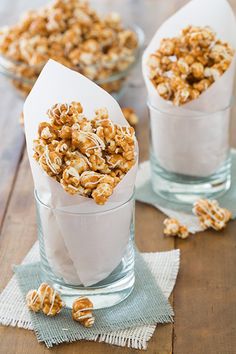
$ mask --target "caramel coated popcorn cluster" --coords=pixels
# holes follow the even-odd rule
[[[217,231],[221,230],[225,227],[228,222],[232,217],[232,213],[227,209],[225,208],[221,208],[216,200],[200,199],[194,204],[193,211],[193,212],[198,218],[203,230],[205,230],[209,228],[212,228]]]
[[[199,27],[189,26],[184,29],[179,37],[169,38],[165,38],[161,41],[160,48],[154,53],[150,55],[147,64],[149,68],[149,76],[159,95],[166,100],[171,101],[178,106],[197,98],[227,70],[233,58],[234,51],[229,44],[217,39],[215,33],[208,27]]]
[[[72,195],[77,194],[86,197],[93,198],[97,204],[104,204],[111,195],[115,187],[135,163],[135,141],[134,128],[127,126],[123,127],[113,123],[109,118],[107,108],[100,108],[95,111],[95,116],[92,120],[88,120],[83,114],[83,108],[79,102],[73,102],[70,104],[55,104],[47,113],[51,122],[43,122],[39,124],[38,131],[38,139],[34,141],[34,157],[39,164],[49,176],[60,182],[65,191]]]
[[[85,327],[87,328],[92,327],[95,321],[95,319],[92,312],[93,308],[93,304],[88,298],[84,297],[80,297],[73,302],[72,311],[72,318],[76,321],[77,321]]]
[[[31,311],[36,312],[42,311],[45,315],[50,316],[54,316],[58,314],[65,305],[62,300],[59,294],[49,285],[45,283],[42,283],[38,289],[39,290],[30,290],[26,296],[26,302],[28,307]]]
[[[120,15],[116,13],[112,13],[102,18],[89,5],[87,1],[79,0],[56,0],[42,9],[27,12],[18,24],[0,30],[0,53],[13,62],[18,62],[17,65],[12,64],[11,71],[19,77],[33,81],[37,78],[43,66],[49,58],[53,59],[68,67],[78,71],[92,80],[99,81],[110,77],[112,74],[121,72],[127,69],[135,60],[135,52],[138,45],[138,41],[135,32],[122,26]],[[104,87],[108,92],[119,91],[122,81],[121,79],[104,84]],[[32,82],[14,81],[15,85],[27,94],[32,87]]]
[[[42,283],[37,290],[31,290],[27,293],[26,298],[26,303],[28,308],[32,311],[36,313],[42,311],[45,315],[53,317],[60,313],[65,304],[62,300],[60,296],[51,286],[46,283]],[[93,308],[93,304],[88,298],[84,297],[80,297],[73,302],[72,309],[72,318],[78,322],[82,325],[87,328],[92,327],[95,321],[95,318],[92,313]]]
[[[174,218],[166,218],[163,223],[164,223],[164,235],[169,236],[177,236],[180,238],[184,239],[188,237],[189,236],[189,232],[186,226],[180,224],[178,220]]]
[[[131,126],[136,126],[138,124],[139,120],[138,116],[137,115],[133,109],[134,108],[129,107],[125,107],[121,109],[123,110],[122,111],[126,119]]]
[[[232,218],[232,213],[228,209],[220,207],[218,201],[214,200],[204,199],[200,199],[194,203],[193,208],[193,214],[197,216],[201,227],[203,231],[209,228],[219,231],[225,228],[227,224]],[[177,236],[183,239],[187,238],[189,236],[189,232],[186,226],[180,224],[178,220],[174,218],[168,218],[164,220],[164,229],[163,233],[167,236]]]

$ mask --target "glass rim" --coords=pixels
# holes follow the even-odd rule
[[[126,26],[127,29],[132,29],[136,33],[138,42],[137,48],[135,49],[133,53],[135,60],[124,70],[119,71],[115,72],[111,75],[103,79],[93,80],[96,84],[100,85],[108,83],[124,78],[137,63],[143,47],[144,46],[145,36],[143,29],[139,26],[135,24],[131,24]],[[11,64],[16,66],[21,65],[26,68],[39,70],[39,75],[44,66],[48,62],[38,65],[29,65],[26,63],[20,61],[16,61],[9,58],[0,53],[0,74],[1,74],[13,80],[16,80],[28,84],[34,84],[37,79],[32,79],[24,78],[23,76],[19,76],[11,72],[7,65]],[[70,67],[70,69],[79,72],[75,67]],[[94,65],[91,66],[94,67]]]
[[[221,109],[210,112],[208,112],[193,110],[189,109],[189,115],[194,114],[192,118],[194,119],[201,118],[207,116],[213,115],[219,112],[223,112],[229,110],[227,109],[231,109],[235,101],[235,99],[233,95],[230,100],[230,103],[225,107]],[[153,105],[150,101],[151,100],[147,100],[147,104],[148,108],[158,112],[164,114],[168,116],[176,117],[177,120],[180,117],[187,117],[186,113],[185,115],[180,113],[171,113],[161,109]],[[181,109],[181,106],[178,107]]]
[[[135,197],[135,187],[133,191],[133,192],[129,199],[124,202],[121,203],[123,204],[118,204],[118,206],[115,206],[109,209],[102,211],[81,212],[71,212],[57,208],[50,207],[50,206],[40,200],[36,189],[34,189],[34,196],[36,203],[43,207],[43,208],[64,214],[71,215],[78,215],[76,216],[83,215],[99,215],[109,213],[115,210],[117,210],[121,208],[130,202],[130,201],[135,200],[134,195]]]

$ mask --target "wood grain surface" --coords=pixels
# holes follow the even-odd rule
[[[223,233],[206,232],[197,234],[184,241],[164,238],[162,232],[164,215],[154,208],[137,202],[136,209],[136,241],[140,251],[160,251],[181,248],[181,264],[176,286],[171,299],[175,313],[175,324],[159,325],[148,345],[147,354],[236,354],[236,222],[232,222]],[[0,260],[0,291],[4,288],[12,275],[12,264],[20,263],[22,259],[36,240],[35,210],[33,196],[33,185],[25,150],[24,136],[18,121],[23,102],[17,95],[6,79],[0,76],[0,110],[1,114],[0,125]],[[60,354],[76,354],[137,353],[137,350],[84,341],[61,345],[49,350],[42,344],[38,343],[33,332],[21,329],[0,326],[0,354],[41,354],[50,352]],[[127,22],[137,23],[144,29],[147,43],[154,33],[156,28],[187,1],[180,0],[98,0],[91,2],[101,11],[118,10]],[[134,71],[132,83],[121,101],[121,106],[133,106],[140,117],[137,133],[140,146],[140,160],[148,159],[148,142],[149,130],[146,103],[146,94],[139,65]],[[45,1],[37,0],[30,2],[26,0],[0,0],[0,25],[13,22],[21,11],[31,6],[36,7]],[[236,146],[235,137],[236,125],[233,119],[232,130],[232,144]],[[236,0],[230,0],[231,5],[236,10]]]

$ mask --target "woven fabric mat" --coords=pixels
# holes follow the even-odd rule
[[[44,341],[48,347],[64,341],[71,341],[82,339],[103,341],[112,344],[142,349],[147,348],[147,342],[151,337],[155,329],[157,322],[163,322],[170,321],[172,313],[171,308],[163,296],[159,296],[162,292],[158,291],[158,300],[154,300],[154,306],[159,307],[156,312],[148,311],[148,316],[144,316],[139,317],[139,324],[134,327],[128,328],[135,323],[135,317],[133,312],[136,307],[135,302],[131,299],[137,297],[136,289],[126,301],[113,307],[112,310],[96,310],[96,325],[89,331],[71,320],[71,312],[67,313],[63,312],[53,320],[54,325],[52,326],[52,319],[38,314],[29,314],[18,286],[15,274],[0,296],[0,323],[30,329],[35,329],[38,339]],[[155,281],[154,289],[159,289],[156,285],[158,283],[165,296],[168,297],[174,286],[179,266],[179,250],[167,252],[142,254],[139,258],[138,264],[140,274],[137,278],[136,287],[138,291],[138,282],[142,280],[141,294],[142,304],[148,299],[147,293],[142,290],[148,287],[146,278],[144,283],[142,276],[147,272],[151,271],[152,275],[147,278],[152,280],[148,283],[153,285]],[[18,273],[23,282],[24,277],[22,273],[29,272],[32,285],[41,281],[31,274],[37,274],[37,265],[34,265],[35,270],[30,266],[18,267]],[[38,259],[38,244],[36,243],[23,262],[26,264]],[[43,325],[44,331],[40,330],[40,325],[48,321],[47,331]],[[114,317],[120,316],[119,326],[114,320]],[[127,311],[131,311],[132,317],[127,316]],[[107,322],[104,326],[105,318]],[[162,312],[161,308],[166,310]],[[51,328],[57,328],[56,331]],[[27,290],[24,284],[25,291]]]

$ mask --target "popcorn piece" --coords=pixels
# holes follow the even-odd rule
[[[112,194],[113,193],[113,189],[112,185],[111,185],[107,183],[99,183],[96,188],[92,193],[92,196],[96,203],[101,205],[105,204],[105,203]]]
[[[58,314],[64,306],[64,304],[60,297],[60,295],[51,287],[47,284],[46,283],[42,283],[38,289],[39,290],[30,290],[26,296],[26,301],[28,308],[34,312],[38,312],[42,309],[43,313],[49,316],[54,316]]]
[[[65,1],[55,0],[53,2],[37,11],[29,11],[20,22],[15,25],[7,28],[0,32],[0,53],[12,62],[10,69],[13,75],[23,79],[21,80],[14,80],[14,85],[24,94],[28,94],[47,60],[51,58],[70,68],[77,70],[86,76],[98,82],[103,80],[126,69],[134,62],[138,43],[136,33],[123,27],[119,14],[113,13],[102,18],[83,0],[69,0]],[[118,79],[115,81],[107,82],[104,86],[110,93],[119,90],[124,79]],[[17,61],[17,65],[13,63]]]
[[[68,161],[68,165],[64,170],[62,176],[61,183],[64,189],[69,193],[73,195],[79,193],[79,191],[81,195],[85,195],[85,192],[83,188],[81,188],[80,183],[80,176],[83,172],[87,170],[89,166],[88,165],[85,159],[81,157],[79,157],[75,160]]]
[[[44,314],[48,316],[54,316],[58,314],[64,306],[64,304],[59,294],[51,287],[47,284],[46,283],[42,283],[37,291],[39,296],[41,300],[41,308]]]
[[[229,210],[225,208],[221,208],[216,200],[200,199],[194,203],[193,212],[198,218],[203,230],[205,230],[208,228],[212,228],[217,231],[222,230],[226,225],[228,221],[232,218],[232,214]]]
[[[97,172],[89,171],[85,171],[87,172],[82,173],[80,180],[81,185],[85,188],[88,189],[92,190],[96,188],[101,183],[107,183],[111,185],[112,186],[114,185],[114,181],[112,177],[108,175],[102,174]]]
[[[89,156],[92,154],[98,153],[105,149],[105,147],[104,143],[95,133],[85,132],[81,130],[75,130],[73,131],[72,132],[72,146],[79,149],[79,151],[87,156]]]
[[[191,71],[194,78],[198,79],[202,79],[204,76],[204,66],[199,62],[194,62],[191,66]]]
[[[180,238],[184,239],[188,237],[189,236],[189,232],[186,226],[180,224],[178,220],[174,218],[168,218],[164,220],[164,224],[165,228],[164,229],[164,234],[168,236],[177,236]]]
[[[110,171],[107,164],[106,165],[106,161],[103,157],[94,154],[89,157],[89,160],[91,164],[91,169],[94,171],[107,171],[108,174]]]
[[[174,53],[175,46],[172,40],[168,39],[163,39],[161,42],[160,51],[162,54],[168,56],[172,56]]]
[[[157,88],[157,92],[158,92],[160,96],[167,100],[170,99],[172,93],[171,88],[168,82],[164,82],[159,84],[158,84]]]
[[[59,154],[53,151],[52,152],[50,151],[49,150],[48,146],[46,145],[43,153],[39,159],[40,160],[38,160],[41,167],[51,176],[57,175],[61,172],[62,166],[62,160]]]
[[[87,328],[92,327],[95,321],[95,317],[94,317],[92,312],[93,308],[93,304],[88,298],[84,297],[80,297],[74,301],[72,307],[72,318],[80,323],[85,327]]]
[[[138,117],[135,112],[131,107],[125,107],[121,109],[123,110],[122,111],[126,119],[131,126],[133,126],[137,125],[139,120]]]
[[[215,33],[208,27],[199,27],[189,26],[184,29],[179,37],[170,38],[166,38],[161,41],[160,47],[156,52],[151,54],[146,62],[149,69],[149,77],[156,89],[158,93],[162,98],[173,102],[173,104],[179,106],[197,98],[227,70],[234,56],[234,50],[230,47],[228,43],[224,43],[216,39]]]
[[[57,137],[56,131],[55,131],[49,123],[43,122],[44,123],[40,123],[38,130],[39,137],[44,140],[48,142],[52,142],[51,141],[56,139]]]
[[[35,312],[39,312],[41,309],[41,299],[37,291],[38,290],[31,290],[27,293],[26,298],[26,302],[27,306],[31,311]]]
[[[82,113],[80,106],[79,107],[79,111],[74,107],[73,102],[71,105],[65,104],[55,104],[52,108],[48,110],[48,115],[50,119],[51,123],[51,126],[57,129],[61,128],[66,122],[68,124],[67,125],[71,127],[77,120],[78,114]]]
[[[135,163],[136,158],[135,153],[135,143],[134,128],[127,126],[123,127],[114,123],[109,119],[109,115],[106,108],[101,108],[95,111],[95,116],[91,121],[82,115],[83,108],[79,102],[73,102],[70,104],[56,104],[47,112],[51,123],[43,122],[39,124],[38,137],[34,142],[34,158],[48,175],[58,181],[66,192],[72,195],[79,195],[86,197],[93,198],[97,204],[104,204],[112,194],[115,187]]]

